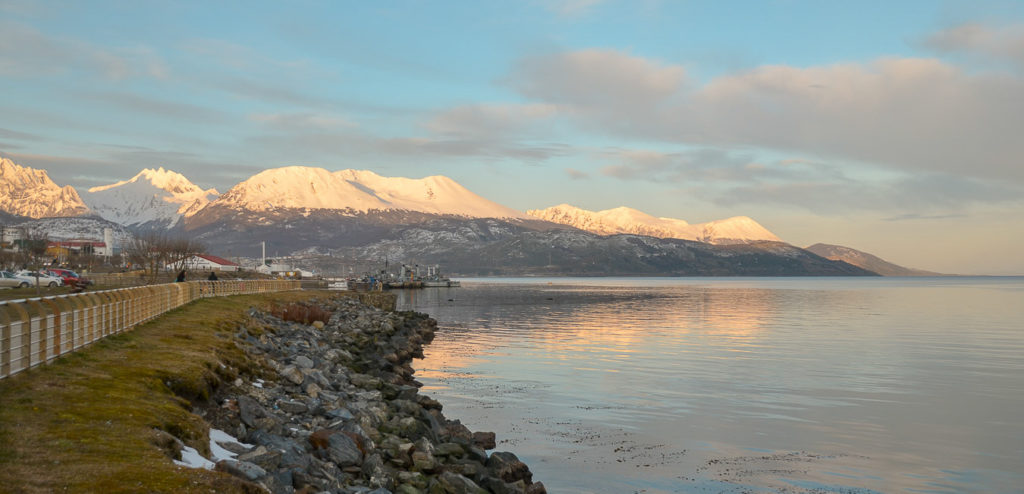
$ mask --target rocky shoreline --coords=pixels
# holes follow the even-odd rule
[[[422,347],[432,340],[437,323],[422,313],[382,311],[350,298],[332,298],[283,309],[283,318],[309,322],[290,322],[269,313],[250,310],[250,322],[239,329],[237,337],[244,350],[265,370],[264,378],[240,378],[219,389],[207,406],[196,410],[213,427],[227,432],[239,441],[215,439],[210,446],[230,451],[232,457],[218,460],[215,468],[233,475],[252,485],[254,492],[293,493],[383,493],[415,494],[510,493],[535,494],[547,492],[541,482],[533,482],[531,470],[511,452],[486,452],[496,447],[494,433],[472,432],[458,421],[445,418],[439,402],[417,392],[421,384],[413,379],[412,358],[423,358]]]

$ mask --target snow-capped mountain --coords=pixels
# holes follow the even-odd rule
[[[370,171],[349,169],[333,172],[320,168],[297,166],[290,166],[264,171],[237,185],[211,203],[211,207],[225,207],[236,210],[267,211],[283,209],[336,210],[359,212],[398,210],[440,215],[450,215],[480,218],[527,218],[524,214],[478,196],[448,177],[434,176],[418,179],[395,177],[383,177]]]
[[[9,213],[32,218],[80,216],[90,211],[72,186],[60,187],[50,179],[46,171],[20,166],[8,159],[0,157],[0,209]]]
[[[631,208],[622,207],[596,212],[585,210],[567,204],[563,204],[545,209],[526,211],[530,216],[552,222],[567,225],[600,235],[633,234],[664,238],[691,240],[715,244],[745,243],[759,241],[782,241],[778,237],[749,217],[741,216],[697,224],[690,224],[683,220],[670,218],[659,218]]]
[[[215,189],[204,190],[194,184],[181,174],[161,167],[155,170],[146,168],[130,179],[112,184],[90,188],[83,196],[86,203],[96,214],[109,221],[135,228],[171,228],[177,225],[182,218],[191,217],[219,195]]]

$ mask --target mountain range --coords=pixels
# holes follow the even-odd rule
[[[526,214],[540,219],[570,226],[599,235],[629,234],[690,240],[715,244],[729,244],[765,241],[781,242],[782,240],[749,217],[741,216],[698,224],[690,224],[683,220],[671,218],[658,218],[635,209],[622,207],[596,212],[584,210],[567,204],[562,204],[541,210],[529,210]]]
[[[588,211],[565,204],[523,213],[479,196],[446,176],[418,178],[384,177],[367,170],[329,171],[321,168],[294,166],[265,170],[220,194],[214,189],[202,189],[178,173],[163,169],[145,169],[130,179],[79,193],[69,186],[59,187],[43,171],[20,166],[5,158],[0,163],[0,210],[26,219],[56,217],[100,218],[134,232],[171,229],[201,240],[215,253],[255,257],[260,240],[273,245],[278,253],[317,252],[328,258],[413,260],[423,264],[442,264],[449,272],[465,274],[692,275],[863,275],[875,272],[786,244],[751,218],[742,216],[695,225],[680,219],[655,217],[626,207],[596,212]]]

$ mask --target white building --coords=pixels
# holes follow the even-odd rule
[[[183,265],[184,269],[191,271],[238,271],[240,266],[236,263],[220,257],[206,254],[199,254],[191,257],[185,260]],[[173,269],[176,267],[168,264],[167,269]]]
[[[271,264],[259,265],[255,267],[255,271],[265,274],[269,274],[289,278],[311,278],[316,275],[312,272],[303,270],[299,268],[295,268],[288,264],[272,263]]]

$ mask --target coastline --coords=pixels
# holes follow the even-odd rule
[[[323,312],[317,321],[289,322],[269,313],[250,310],[250,321],[235,333],[244,351],[264,370],[262,377],[240,377],[220,389],[198,413],[214,427],[239,439],[215,441],[210,445],[237,453],[233,458],[220,459],[214,468],[273,493],[308,492],[371,493],[474,493],[485,492],[537,494],[547,492],[541,482],[533,482],[529,468],[511,453],[495,451],[494,433],[472,432],[458,421],[445,418],[441,403],[417,392],[421,385],[413,377],[412,358],[422,358],[422,347],[432,341],[437,322],[422,313],[382,311],[344,296],[289,305],[276,315],[294,319],[297,311]]]
[[[473,434],[458,422],[443,418],[440,403],[419,394],[408,363],[433,333],[434,324],[423,314],[393,312],[395,296],[387,293],[295,292],[205,298],[33,369],[0,381],[0,484],[11,492],[217,492],[221,493],[310,492],[351,493],[544,492],[543,484],[533,483],[529,469],[510,453],[489,452],[493,434]],[[336,311],[324,326],[287,322],[270,315],[293,307],[345,306],[352,310]],[[270,438],[269,445],[246,441]],[[355,298],[385,310],[367,308]]]

